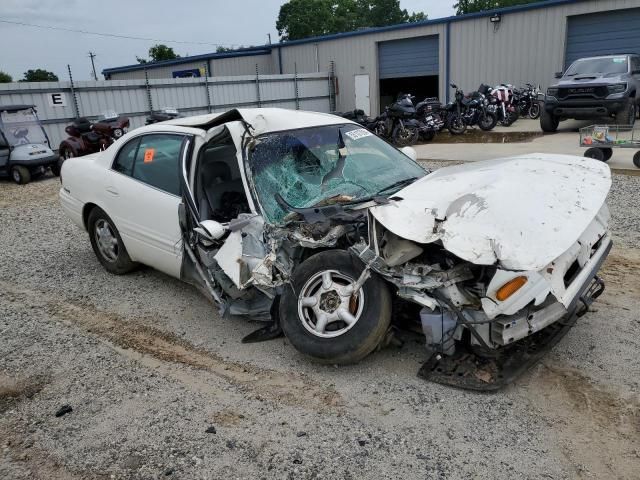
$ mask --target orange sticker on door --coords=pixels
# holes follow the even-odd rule
[[[149,148],[145,150],[144,155],[143,162],[146,163],[151,163],[153,160],[155,152],[155,149],[153,148]]]

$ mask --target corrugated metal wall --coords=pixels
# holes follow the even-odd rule
[[[568,16],[585,14],[640,6],[640,0],[591,0],[503,15],[499,26],[496,30],[486,17],[451,23],[451,79],[464,89],[469,90],[477,88],[482,82],[491,84],[510,83],[517,85],[528,82],[542,85],[545,89],[553,80],[554,72],[563,70]]]
[[[440,35],[439,55],[440,59],[445,59],[444,44],[443,38],[447,27],[443,24],[439,24],[408,29],[391,31],[325,41],[314,44],[295,45],[282,48],[283,69],[284,73],[292,73],[296,63],[298,72],[316,71],[319,65],[321,70],[327,70],[332,60],[335,65],[335,73],[338,78],[339,90],[337,97],[337,110],[344,111],[355,108],[355,74],[370,74],[370,88],[371,112],[376,113],[379,108],[378,42],[419,36]],[[444,92],[444,76],[440,74],[440,93]],[[316,44],[318,51],[316,63]],[[441,70],[444,62],[441,60]]]
[[[505,14],[497,27],[490,22],[488,16],[450,22],[450,79],[466,90],[476,89],[481,83],[503,83],[522,84],[528,82],[546,87],[553,79],[554,72],[562,70],[564,63],[568,16],[629,8],[640,7],[640,0],[590,0]],[[442,23],[353,36],[297,45],[275,45],[271,55],[241,57],[214,61],[234,63],[225,74],[252,74],[258,61],[261,73],[279,73],[281,64],[283,73],[327,71],[333,61],[339,86],[337,110],[349,110],[355,108],[355,74],[370,74],[371,111],[375,114],[379,109],[378,43],[390,40],[435,35],[439,35],[439,96],[444,99],[448,88],[446,75],[447,69],[446,39],[447,25]],[[170,77],[172,71],[177,69],[198,68],[197,64],[182,66],[162,67],[152,72],[154,77]],[[134,71],[122,75],[140,75]]]
[[[144,80],[124,80],[73,82],[79,115],[94,119],[106,111],[114,111],[130,118],[132,129],[143,125],[151,107],[156,110],[166,107],[175,107],[185,116],[224,111],[237,107],[276,107],[326,112],[330,111],[329,76],[326,72],[296,75],[253,75],[221,77],[174,79],[170,78],[150,80],[148,89]],[[76,116],[76,108],[70,82],[48,82],[22,83],[0,84],[0,105],[21,104],[34,104],[49,136],[53,149],[66,137],[64,129]],[[53,93],[62,93],[66,100],[66,106],[50,106],[49,96]]]

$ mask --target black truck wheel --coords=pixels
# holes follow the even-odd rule
[[[633,157],[633,161],[634,165],[638,168],[640,168],[640,151],[639,151],[635,153]]]
[[[616,124],[621,125],[634,125],[636,118],[636,107],[635,98],[627,99],[625,107],[621,111],[616,114],[615,118]]]
[[[540,116],[540,125],[543,132],[549,133],[553,133],[557,131],[559,124],[559,119],[554,115],[550,113],[543,107]]]
[[[296,268],[292,277],[291,287],[285,289],[280,302],[280,318],[283,331],[294,347],[302,353],[324,363],[339,364],[356,363],[376,349],[386,335],[391,319],[391,297],[387,284],[374,272],[357,291],[353,291],[352,285],[360,276],[365,267],[347,252],[340,250],[329,250],[313,255]]]

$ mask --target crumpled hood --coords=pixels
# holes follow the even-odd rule
[[[387,229],[399,236],[420,243],[429,243],[440,240],[448,251],[469,262],[484,265],[499,263],[502,268],[513,270],[540,270],[571,247],[602,208],[611,185],[610,170],[603,162],[576,156],[541,154],[529,154],[515,157],[476,162],[440,169],[424,177],[398,192],[395,196],[403,199],[369,209],[373,216]]]

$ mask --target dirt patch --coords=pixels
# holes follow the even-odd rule
[[[271,402],[319,410],[342,406],[342,400],[334,388],[321,386],[302,375],[291,373],[283,373],[258,367],[250,364],[228,361],[213,353],[197,347],[174,335],[144,324],[154,320],[141,318],[132,319],[99,310],[93,305],[76,303],[48,297],[45,293],[17,289],[8,283],[0,282],[0,286],[11,303],[18,302],[22,308],[29,308],[35,311],[41,309],[49,315],[83,329],[118,347],[119,352],[131,358],[138,358],[140,354],[150,356],[157,360],[185,365],[208,372],[228,382]]]
[[[624,398],[594,383],[588,378],[576,370],[543,364],[527,388],[528,396],[541,411],[547,421],[556,426],[557,443],[561,449],[566,461],[573,469],[577,478],[599,478],[636,479],[640,466],[640,400],[637,396]],[[621,457],[628,460],[620,461]]]
[[[632,295],[637,298],[640,298],[640,285],[637,281],[637,276],[640,269],[640,253],[631,249],[615,249],[608,257],[600,273],[606,283],[610,288],[611,293],[616,294]]]
[[[245,419],[245,415],[232,410],[227,409],[219,412],[214,413],[211,418],[215,425],[224,426],[234,426],[239,424]]]
[[[25,379],[17,379],[0,373],[0,413],[7,411],[23,399],[31,398],[36,394],[48,383],[48,379],[42,376],[38,376]]]

